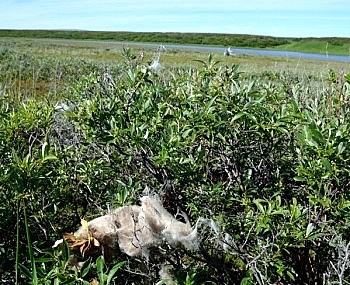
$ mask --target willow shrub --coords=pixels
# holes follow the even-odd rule
[[[17,233],[13,227],[16,219],[20,227],[23,223],[21,217],[25,205],[35,248],[46,248],[64,232],[74,231],[79,225],[80,217],[97,215],[108,208],[136,202],[144,192],[159,193],[166,208],[174,214],[181,209],[187,213],[193,223],[200,217],[215,219],[221,230],[219,237],[204,229],[200,233],[202,241],[199,251],[193,252],[167,247],[167,255],[152,257],[147,265],[137,259],[129,259],[127,271],[118,271],[117,282],[157,282],[160,263],[172,263],[174,276],[180,282],[228,284],[303,284],[347,281],[349,269],[349,199],[347,189],[349,185],[349,76],[332,72],[327,84],[322,80],[287,73],[250,76],[239,72],[238,66],[222,66],[209,57],[207,62],[199,62],[200,68],[163,70],[160,74],[140,62],[129,53],[124,66],[111,70],[97,67],[74,78],[70,94],[62,99],[58,108],[44,102],[28,101],[9,109],[8,98],[2,98],[0,186],[5,206],[0,206],[1,230],[7,238],[0,241],[0,249],[6,252],[14,265],[16,237],[20,236],[18,254],[26,274],[31,270],[26,255],[24,231]],[[66,268],[67,259],[49,250],[51,258],[37,260],[37,279],[49,283],[48,275],[64,282],[78,277],[84,285],[85,272],[61,272],[61,267]],[[89,260],[84,268],[97,268]],[[5,255],[0,255],[2,264],[6,263]],[[8,265],[6,276],[12,275]],[[128,258],[124,254],[117,259]],[[36,258],[41,254],[34,251]]]
[[[198,270],[215,273],[200,275],[212,282],[264,283],[281,282],[317,282],[326,277],[330,280],[338,280],[337,249],[340,243],[346,242],[347,218],[346,210],[348,206],[346,189],[349,184],[349,169],[347,165],[349,84],[340,74],[338,82],[319,88],[301,85],[289,86],[282,80],[249,79],[242,77],[236,66],[222,67],[210,57],[197,69],[177,69],[167,77],[156,73],[144,65],[133,65],[116,79],[94,73],[86,76],[75,90],[75,97],[78,101],[74,119],[87,140],[104,159],[98,169],[106,173],[105,183],[114,187],[108,192],[116,197],[127,194],[130,199],[138,197],[142,188],[160,194],[167,208],[175,213],[177,206],[189,213],[192,221],[201,216],[214,218],[234,241],[225,253],[204,232],[202,249],[191,258],[191,265]]]

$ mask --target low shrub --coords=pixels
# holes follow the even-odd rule
[[[110,282],[154,284],[166,275],[181,284],[213,283],[218,284],[303,284],[348,281],[349,263],[349,217],[348,213],[349,159],[349,75],[333,72],[332,79],[328,81],[292,74],[263,74],[254,78],[240,73],[238,66],[223,66],[210,57],[196,69],[175,68],[169,71],[156,72],[130,55],[118,68],[105,68],[101,65],[86,69],[69,79],[69,91],[54,100],[31,99],[21,102],[14,100],[6,90],[1,94],[0,153],[0,193],[3,203],[0,207],[0,259],[3,281],[18,283],[22,280],[48,284],[53,280],[86,284],[89,277],[103,285],[110,271]],[[141,196],[155,193],[159,195],[165,208],[173,215],[180,211],[187,213],[191,222],[201,217],[214,220],[221,230],[219,236],[205,230],[199,231],[200,245],[196,252],[164,243],[147,261],[128,257],[122,253],[112,263],[128,260],[121,269],[108,267],[102,259],[88,260],[81,269],[67,268],[70,255],[68,245],[64,245],[61,253],[54,249],[46,250],[65,232],[75,232],[82,218],[88,220],[108,212],[112,208],[137,202]]]

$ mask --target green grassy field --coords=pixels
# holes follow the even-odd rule
[[[350,56],[350,44],[348,39],[324,38],[320,38],[316,39],[312,38],[307,39],[294,40],[287,44],[281,45],[275,48],[281,50],[287,50],[303,52],[308,52],[324,54],[334,54],[345,55]]]
[[[7,38],[0,38],[0,47],[5,48],[12,49],[19,52],[30,54],[36,56],[45,56],[59,59],[72,58],[88,59],[94,61],[114,63],[119,62],[123,57],[122,51],[124,47],[129,47],[137,54],[144,51],[144,62],[149,62],[156,55],[157,43],[151,46],[134,43],[114,43],[103,41],[79,40],[53,39]],[[281,71],[287,69],[297,72],[304,72],[315,73],[326,72],[330,69],[335,69],[337,70],[348,67],[348,63],[303,59],[270,57],[246,55],[244,54],[228,57],[225,56],[221,53],[216,53],[215,58],[223,64],[239,64],[242,70],[253,71]],[[199,66],[195,60],[204,60],[208,57],[208,52],[196,50],[185,50],[173,48],[168,48],[166,51],[162,51],[160,55],[162,64],[166,66]]]

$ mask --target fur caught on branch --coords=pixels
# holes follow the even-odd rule
[[[218,230],[215,223],[211,220],[199,219],[193,228],[185,214],[182,214],[186,222],[182,222],[178,220],[165,209],[158,198],[147,196],[141,197],[141,206],[124,206],[111,211],[109,214],[99,217],[87,223],[80,228],[72,235],[66,235],[70,244],[71,248],[78,247],[83,254],[86,252],[90,253],[92,248],[97,246],[107,255],[113,255],[120,250],[130,256],[143,256],[147,258],[149,253],[149,248],[156,247],[165,241],[172,246],[182,246],[189,250],[197,250],[199,245],[198,227],[203,224],[210,227],[218,235]],[[83,252],[81,249],[83,245]]]

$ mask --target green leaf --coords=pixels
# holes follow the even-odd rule
[[[338,153],[341,154],[343,153],[346,148],[347,147],[345,147],[343,142],[340,142],[338,146]]]
[[[69,261],[70,257],[70,253],[69,246],[66,240],[64,239],[63,238],[62,249],[62,259],[65,264],[67,264]]]
[[[324,166],[325,166],[328,171],[331,172],[333,171],[332,165],[330,163],[326,158],[321,158],[321,162],[323,165]]]
[[[191,128],[190,128],[186,130],[182,133],[182,137],[185,139],[189,134],[192,130]]]
[[[307,180],[303,177],[301,176],[297,176],[293,178],[295,179],[294,180],[298,182],[303,182]]]
[[[305,142],[310,146],[316,147],[317,148],[319,146],[314,140],[310,139],[305,139]]]
[[[86,260],[83,264],[80,271],[81,273],[81,277],[85,277],[89,272],[91,267],[91,263],[90,259],[88,260]]]
[[[232,119],[231,122],[233,122],[237,120],[243,116],[247,114],[244,112],[239,112],[241,113],[237,113]]]
[[[248,118],[255,122],[258,122],[257,118],[255,118],[257,117],[252,114],[248,113],[246,114]]]
[[[220,138],[223,143],[226,143],[226,139],[225,136],[220,133],[218,133],[218,138]]]
[[[25,276],[27,278],[30,280],[32,280],[32,276],[33,277],[31,272],[28,268],[21,264],[18,264],[21,271]]]
[[[44,157],[43,161],[53,160],[57,160],[58,158],[54,155],[48,155]]]
[[[105,279],[104,273],[104,269],[105,263],[104,258],[102,255],[98,257],[96,261],[96,266],[98,278],[99,279],[100,285],[104,285],[104,277]]]
[[[263,205],[260,203],[265,200],[257,199],[253,201],[254,203],[260,211],[261,213],[265,213],[265,209]]]
[[[314,123],[304,126],[305,141],[311,146],[313,146],[318,147],[324,143],[324,138],[322,134],[318,129],[317,125]]]
[[[314,233],[316,234],[311,234],[305,239],[312,241],[317,239],[321,237],[327,236],[329,234],[327,233]]]
[[[124,261],[122,262],[120,262],[113,266],[113,267],[109,272],[107,276],[107,280],[106,284],[109,285],[117,271],[127,262]]]
[[[320,145],[324,143],[324,138],[321,132],[319,131],[317,130],[319,129],[313,129],[312,132],[312,138]]]
[[[295,281],[295,277],[292,272],[291,272],[288,270],[287,269],[287,274],[292,281]]]
[[[241,280],[240,285],[252,285],[254,284],[250,277],[245,277]]]
[[[206,106],[207,111],[208,113],[211,109],[211,108],[215,101],[218,96],[213,97],[209,102],[208,102]]]
[[[56,260],[52,257],[39,257],[35,259],[35,262],[38,263],[44,263],[53,262]]]
[[[346,74],[344,76],[345,81],[350,84],[350,73]]]

